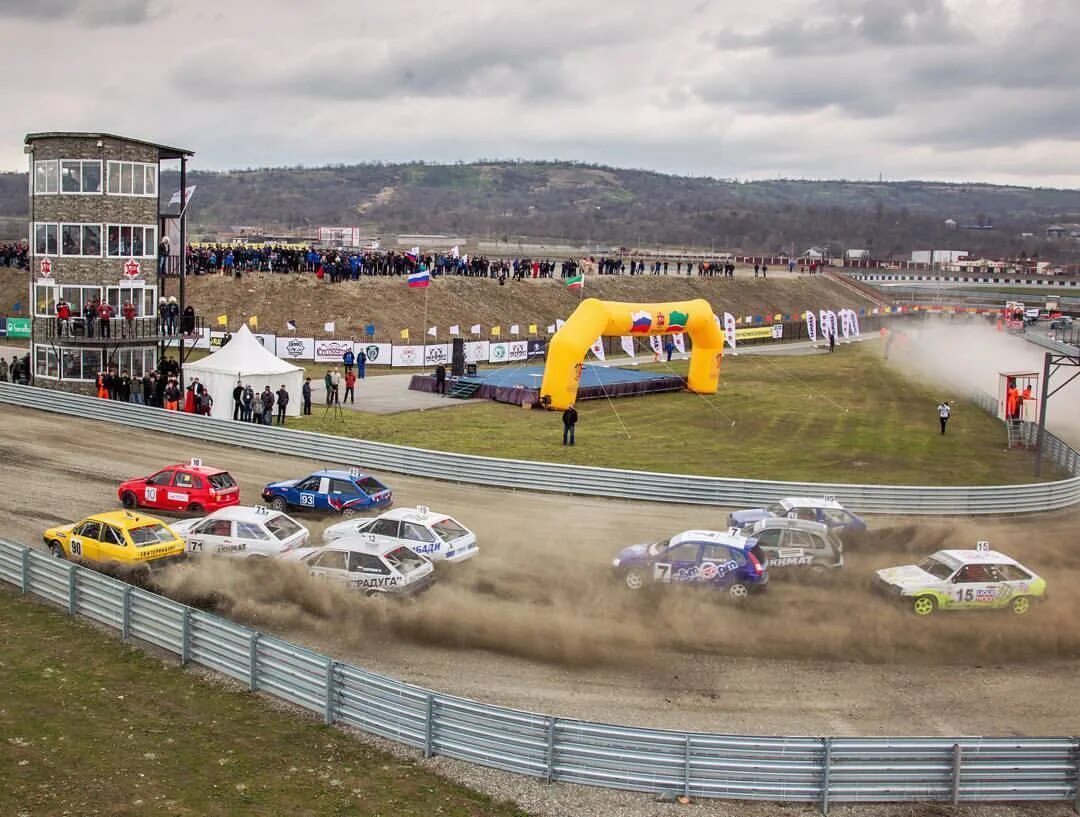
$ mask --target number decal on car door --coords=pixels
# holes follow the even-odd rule
[[[70,549],[73,555],[81,555],[81,544],[80,540],[72,539],[70,543]]]
[[[300,504],[304,506],[315,507],[315,495],[311,493],[300,493]]]
[[[654,566],[654,581],[661,582],[669,582],[671,579],[671,573],[672,565],[669,563],[656,563]]]

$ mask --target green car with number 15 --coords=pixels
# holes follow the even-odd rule
[[[902,603],[919,616],[928,616],[940,610],[985,609],[1007,609],[1018,615],[1027,615],[1035,601],[1046,598],[1046,581],[1011,557],[989,549],[988,543],[980,542],[976,550],[941,550],[929,556],[917,565],[905,565],[878,570],[874,582],[875,590]]]

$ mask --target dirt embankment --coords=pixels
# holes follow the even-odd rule
[[[407,328],[415,339],[429,326],[438,326],[440,339],[447,338],[449,326],[457,323],[465,336],[473,324],[481,323],[485,338],[492,325],[502,325],[505,336],[511,324],[519,323],[523,336],[534,322],[541,332],[558,318],[565,319],[583,297],[632,302],[678,301],[699,298],[708,300],[717,314],[727,311],[739,316],[799,313],[807,309],[873,306],[857,294],[825,278],[783,277],[776,273],[767,280],[754,279],[752,271],[740,270],[736,279],[665,276],[588,276],[583,294],[567,290],[558,279],[508,281],[501,287],[496,280],[450,276],[438,278],[428,290],[408,288],[403,278],[372,278],[333,284],[310,275],[256,273],[237,280],[216,275],[187,278],[185,296],[213,324],[219,314],[226,314],[233,330],[255,314],[263,331],[284,332],[287,319],[297,321],[297,335],[324,335],[324,323],[335,321],[337,336],[359,335],[367,324],[374,323],[379,339],[399,339],[400,330]],[[28,272],[0,267],[0,315],[29,315]],[[168,279],[166,294],[176,294],[177,279]]]

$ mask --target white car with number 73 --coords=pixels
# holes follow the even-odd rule
[[[218,510],[204,517],[180,521],[171,526],[178,536],[186,540],[187,552],[192,555],[206,554],[239,557],[276,557],[295,549],[307,546],[310,538],[308,529],[285,513],[260,506],[229,506]]]
[[[374,518],[348,520],[329,526],[323,533],[324,542],[331,543],[343,537],[359,534],[371,535],[374,541],[385,545],[396,544],[405,546],[433,561],[458,562],[471,558],[478,553],[475,534],[450,516],[434,512],[422,505],[415,508],[395,508]]]

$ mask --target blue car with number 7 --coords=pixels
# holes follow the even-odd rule
[[[651,586],[674,585],[703,587],[725,592],[731,599],[737,600],[766,589],[768,581],[767,560],[754,539],[733,529],[726,532],[699,530],[684,531],[666,540],[650,544],[640,544],[624,548],[613,561],[614,571],[627,588],[638,591]]]
[[[284,511],[288,508],[335,512],[347,517],[353,516],[358,512],[388,508],[392,502],[392,490],[371,476],[355,469],[347,470],[322,469],[300,479],[281,481],[267,484],[262,491],[262,499],[275,510]]]

